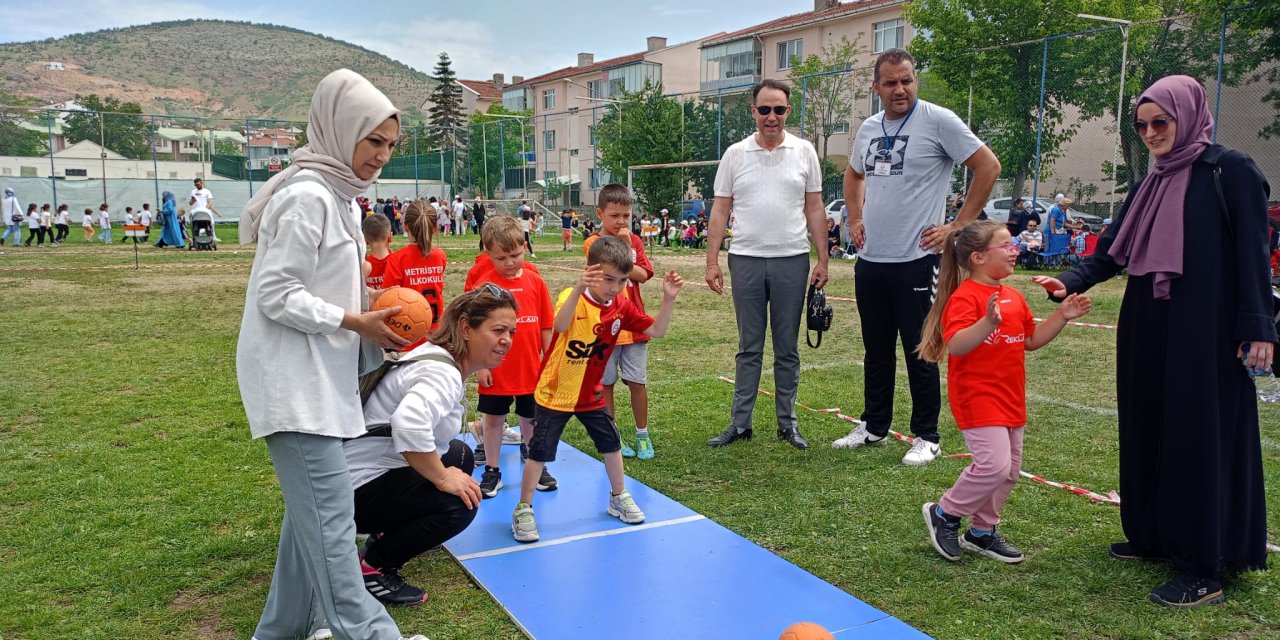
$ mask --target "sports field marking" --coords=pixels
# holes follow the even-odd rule
[[[702,514],[695,515],[655,522],[648,522],[637,525],[630,525],[613,529],[546,540],[530,543],[523,543],[506,547],[457,556],[456,559],[461,562],[473,559],[495,556],[570,543],[583,540],[630,533],[681,524],[706,519]]]

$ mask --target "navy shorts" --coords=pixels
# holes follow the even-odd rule
[[[491,395],[480,393],[477,405],[477,411],[482,414],[506,417],[509,413],[514,402],[516,415],[522,418],[531,419],[535,417],[535,403],[533,394],[511,395]]]
[[[604,408],[586,411],[568,412],[552,410],[537,403],[534,420],[534,432],[529,445],[529,459],[545,463],[555,460],[558,443],[568,421],[576,416],[583,425],[600,454],[607,454],[621,451],[621,439],[615,421]]]

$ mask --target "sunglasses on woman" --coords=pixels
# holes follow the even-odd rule
[[[771,112],[776,115],[780,116],[786,114],[789,109],[789,106],[756,106],[755,109],[760,116],[768,116]]]
[[[1141,120],[1134,120],[1133,125],[1136,132],[1140,135],[1145,135],[1149,126],[1156,134],[1162,134],[1166,132],[1173,119],[1168,117],[1157,117],[1148,122]]]
[[[508,290],[491,283],[484,283],[483,288],[492,295],[499,298],[514,299],[513,294]]]

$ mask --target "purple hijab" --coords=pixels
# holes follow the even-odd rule
[[[1183,275],[1184,207],[1192,164],[1212,142],[1213,118],[1207,106],[1205,89],[1193,78],[1180,74],[1159,79],[1141,95],[1137,104],[1152,102],[1172,116],[1177,128],[1173,146],[1169,152],[1157,158],[1153,169],[1142,182],[1129,207],[1124,221],[1109,252],[1117,264],[1128,267],[1130,273],[1136,275],[1153,274],[1154,298],[1169,299],[1172,280]]]

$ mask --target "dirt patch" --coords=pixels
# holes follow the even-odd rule
[[[193,624],[191,636],[211,640],[233,640],[236,636],[228,626],[223,623],[221,613],[216,609],[215,598],[184,591],[180,591],[168,605],[169,610],[176,613],[195,613],[199,616]]]

